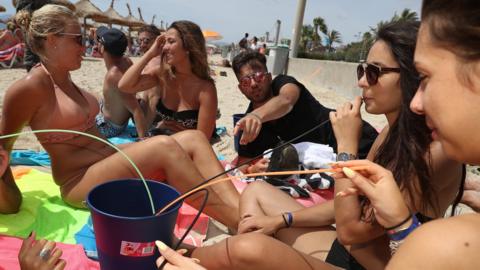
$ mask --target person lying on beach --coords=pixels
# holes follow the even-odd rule
[[[165,33],[157,37],[153,45],[124,75],[120,81],[119,86],[121,90],[127,93],[137,93],[155,87],[159,93],[160,98],[156,106],[156,118],[153,123],[154,127],[151,131],[152,135],[164,134],[169,135],[186,129],[196,129],[200,131],[209,139],[214,135],[217,109],[217,95],[214,82],[210,75],[204,37],[198,25],[189,21],[177,21],[172,23]],[[143,70],[152,59],[158,63],[155,69]]]
[[[233,132],[239,137],[241,133],[237,164],[239,164],[262,153],[266,150],[274,147],[278,144],[280,139],[286,141],[290,140],[328,120],[331,109],[325,107],[317,101],[305,87],[293,77],[285,75],[278,75],[274,80],[267,69],[265,55],[255,51],[247,51],[239,53],[234,59],[232,66],[239,83],[237,88],[251,101],[244,117],[237,122]],[[328,123],[294,142],[309,142],[327,144],[336,150],[337,145],[331,124]],[[370,124],[364,121],[358,154],[361,158],[365,158],[378,133]],[[242,171],[253,172],[265,171],[268,165],[268,159],[262,159],[248,167],[244,166]]]
[[[385,114],[388,124],[377,138],[367,158],[391,168],[399,182],[405,197],[410,203],[409,208],[416,209],[426,217],[438,218],[442,217],[449,204],[453,203],[462,179],[462,165],[446,158],[437,142],[430,144],[428,129],[425,123],[424,117],[416,115],[408,106],[419,84],[418,75],[414,70],[413,56],[419,22],[412,21],[387,24],[378,29],[377,38],[369,52],[366,63],[358,65],[358,84],[363,90],[362,94],[367,112],[374,114]],[[270,235],[306,254],[315,254],[314,256],[340,267],[351,267],[373,269],[383,268],[388,261],[390,254],[383,228],[375,226],[375,222],[367,222],[366,213],[362,212],[356,196],[332,201],[306,208],[274,187],[263,182],[256,182],[249,185],[242,194],[240,201],[241,220],[239,226],[239,233],[255,231]],[[331,112],[330,117],[338,144],[338,151],[347,155],[338,155],[339,162],[354,159],[357,154],[362,122],[360,112],[361,100],[358,96],[353,103],[347,103],[337,108],[336,112]],[[350,187],[349,180],[337,179],[334,192],[341,192]],[[287,225],[284,221],[291,214],[291,223]],[[328,226],[336,222],[336,230]],[[416,186],[422,187],[420,191],[415,190]],[[357,262],[354,257],[359,257],[361,263]],[[348,245],[347,249],[342,245]],[[354,256],[350,255],[348,249]]]
[[[127,38],[124,33],[117,29],[109,29],[102,26],[97,29],[96,33],[100,52],[103,56],[104,61],[107,69],[103,85],[103,98],[100,102],[100,109],[101,113],[96,116],[96,124],[101,134],[108,138],[118,136],[124,131],[131,116],[133,118],[137,132],[139,138],[144,138],[147,130],[145,115],[135,94],[129,94],[122,92],[118,89],[118,83],[121,78],[127,69],[132,65],[132,61],[126,56],[124,56],[127,45]]]
[[[32,14],[25,12],[18,13],[26,31],[29,44],[40,57],[41,63],[23,78],[17,81],[7,89],[3,102],[2,116],[0,126],[0,134],[5,135],[19,132],[28,125],[32,130],[53,129],[64,129],[82,132],[101,137],[95,125],[95,117],[99,111],[98,102],[94,96],[78,87],[71,79],[69,72],[80,68],[85,48],[82,41],[81,27],[72,11],[62,6],[54,5],[46,5]],[[95,186],[116,179],[139,177],[124,157],[109,146],[86,136],[54,132],[35,134],[38,140],[51,157],[53,178],[60,188],[62,199],[73,207],[85,207],[84,202],[89,191]],[[206,179],[224,171],[209,143],[200,131],[191,130],[177,133],[173,136],[158,136],[135,143],[123,145],[122,149],[138,167],[146,178],[166,182],[182,193],[201,183]],[[210,194],[205,212],[231,228],[236,228],[238,221],[238,193],[231,182],[224,182],[209,188]],[[22,198],[21,194],[15,183],[10,168],[4,173],[5,190],[1,190],[0,203],[0,213],[18,213]],[[9,138],[0,142],[9,153],[13,148],[16,138]],[[186,201],[199,208],[202,195]]]

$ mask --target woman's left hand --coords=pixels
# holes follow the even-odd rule
[[[361,137],[361,133],[362,121],[361,116],[360,109],[362,102],[361,97],[357,96],[352,103],[348,102],[341,106],[337,108],[336,112],[330,112],[330,119],[335,135],[337,142],[338,148],[338,152],[346,152],[356,154],[358,149],[358,144]]]

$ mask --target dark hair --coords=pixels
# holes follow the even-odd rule
[[[151,34],[156,37],[160,35],[161,34],[160,30],[154,25],[153,24],[149,25],[145,25],[140,28],[138,32],[138,33],[147,32]]]
[[[461,58],[468,61],[480,60],[480,1],[476,0],[457,0],[453,1],[443,0],[424,0],[422,7],[422,21],[430,26],[430,33],[433,41],[451,51]]]
[[[206,45],[205,39],[201,30],[198,25],[190,21],[184,20],[173,22],[168,29],[173,29],[177,30],[179,34],[183,44],[184,49],[189,53],[189,59],[191,63],[192,68],[192,72],[197,76],[202,79],[214,82],[210,75],[210,69],[208,63],[206,49]]]
[[[431,205],[436,211],[438,207],[438,199],[432,187],[430,176],[430,148],[431,139],[424,115],[416,114],[410,110],[409,106],[419,86],[419,76],[414,65],[414,53],[419,25],[418,21],[411,20],[407,21],[397,21],[386,24],[378,29],[376,40],[380,40],[386,42],[400,68],[400,84],[402,99],[399,115],[396,121],[389,127],[389,131],[385,139],[378,149],[374,157],[375,162],[391,170],[399,186],[408,194],[410,200],[415,206],[415,194],[421,192],[422,199],[417,207],[424,211]],[[416,175],[418,179],[418,185],[412,180]]]
[[[234,72],[238,79],[240,71],[240,70],[243,66],[247,64],[251,66],[252,67],[261,68],[267,71],[266,61],[266,57],[262,54],[257,51],[251,50],[247,50],[242,52],[235,56],[232,63],[232,67]]]
[[[424,0],[422,6],[422,23],[429,25],[431,39],[434,44],[454,53],[461,62],[459,74],[469,81],[468,74],[465,70],[470,68],[470,63],[476,63],[480,58],[480,1],[476,0],[457,0],[453,1],[445,0]]]

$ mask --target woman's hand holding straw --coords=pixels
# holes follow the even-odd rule
[[[308,170],[288,171],[264,172],[258,173],[244,174],[243,176],[247,177],[266,176],[281,175],[304,174],[311,174],[329,172],[341,172],[341,168],[329,168],[327,169]],[[200,189],[225,181],[231,181],[230,175],[229,177],[223,178],[218,179],[207,182],[190,191],[183,194],[171,202],[155,214],[159,215],[176,203],[181,200]],[[354,170],[363,170],[367,168],[364,166],[354,166],[349,169]]]
[[[349,178],[355,186],[355,188],[351,188],[336,194],[337,197],[345,197],[350,195],[361,194],[365,195],[370,201],[374,209],[376,219],[384,228],[393,227],[404,221],[407,216],[412,216],[404,200],[401,192],[391,172],[379,165],[367,160],[355,160],[351,161],[335,163],[334,168],[342,168],[342,173],[335,174],[333,178]],[[356,172],[351,168],[363,167]]]

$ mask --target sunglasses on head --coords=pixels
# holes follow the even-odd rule
[[[266,75],[270,73],[267,72],[257,72],[250,74],[242,77],[242,78],[239,79],[240,86],[245,87],[249,87],[251,84],[251,79],[254,79],[255,82],[258,83],[262,82],[265,78]]]
[[[359,81],[365,74],[368,84],[371,86],[375,85],[378,81],[378,78],[382,75],[386,73],[393,72],[400,73],[401,68],[382,67],[374,64],[368,63],[360,63],[357,67],[357,77]]]
[[[82,34],[70,33],[60,33],[57,35],[68,37],[74,39],[75,39],[76,43],[80,45],[81,46],[83,46],[84,42],[83,44],[83,36]]]

